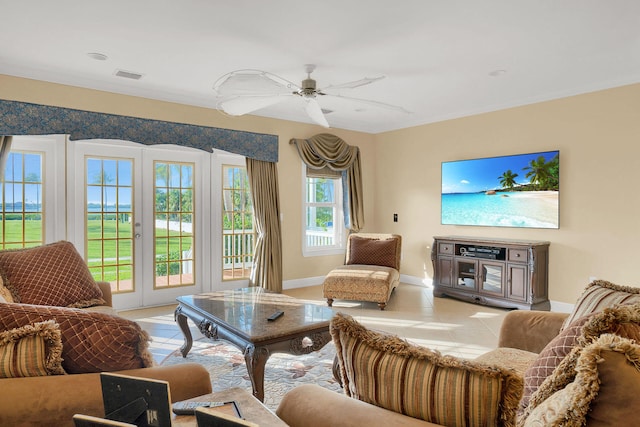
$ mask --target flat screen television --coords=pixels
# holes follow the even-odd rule
[[[441,224],[448,225],[543,228],[559,229],[559,150],[533,153],[442,162]]]

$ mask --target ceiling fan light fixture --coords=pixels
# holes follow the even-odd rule
[[[300,92],[298,93],[302,96],[306,98],[315,98],[317,93],[316,88],[316,81],[313,79],[309,78],[302,80],[302,87]]]

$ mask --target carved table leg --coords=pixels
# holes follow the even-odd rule
[[[256,398],[262,402],[264,401],[264,376],[265,366],[270,354],[268,348],[249,346],[245,349],[244,354],[245,360],[249,376],[252,384],[253,394]]]
[[[192,335],[189,328],[187,321],[187,317],[182,313],[180,305],[175,310],[174,316],[175,320],[183,334],[184,338],[184,344],[180,347],[180,351],[183,357],[186,357],[192,347]]]

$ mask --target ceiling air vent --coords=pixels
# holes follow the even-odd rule
[[[122,70],[116,70],[115,75],[119,77],[131,79],[136,80],[138,80],[143,77],[143,74],[128,71]]]

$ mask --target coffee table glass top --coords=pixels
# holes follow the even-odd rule
[[[283,294],[275,293],[256,287],[252,287],[177,297],[180,303],[200,312],[206,317],[213,316],[219,321],[254,343],[298,332],[309,331],[318,328],[326,328],[335,313],[331,308],[308,303]],[[283,315],[274,321],[268,321],[267,318],[277,311],[284,311]]]

